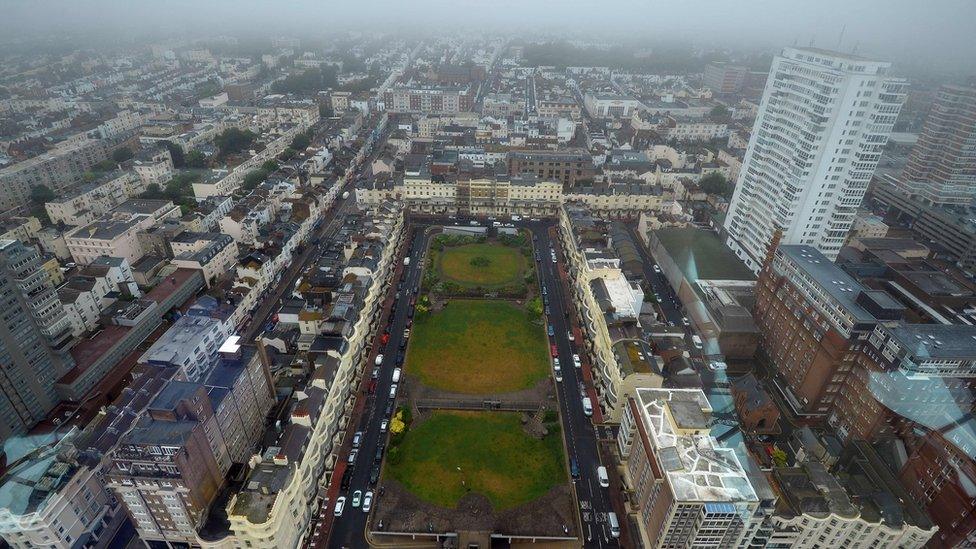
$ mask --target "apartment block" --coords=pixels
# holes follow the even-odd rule
[[[767,246],[775,231],[782,231],[782,243],[813,246],[831,260],[836,257],[846,238],[904,100],[905,81],[889,76],[890,64],[854,56],[816,49],[786,48],[774,61],[726,219],[727,243],[754,272],[758,272]]]
[[[553,151],[541,150],[537,151],[515,151],[510,153],[508,159],[508,173],[514,175],[530,173],[543,180],[553,180],[561,182],[566,190],[578,186],[582,186],[587,182],[592,183],[595,171],[592,159],[586,151],[579,150]]]

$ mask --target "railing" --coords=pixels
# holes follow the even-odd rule
[[[536,412],[540,407],[541,403],[537,401],[511,401],[487,399],[457,399],[430,398],[426,399],[419,399],[414,402],[419,410],[430,409],[482,410],[513,411]]]

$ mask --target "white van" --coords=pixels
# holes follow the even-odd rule
[[[401,372],[401,368],[398,367],[394,369],[392,378],[392,382],[397,384],[400,380]]]
[[[618,520],[615,512],[609,512],[607,518],[607,522],[609,526],[611,536],[615,538],[619,538],[620,534],[620,528]]]
[[[397,384],[394,383],[391,387],[389,397],[390,399],[394,399],[396,396],[397,388]]]
[[[608,474],[607,470],[605,466],[598,466],[597,471],[598,479],[600,486],[605,488],[609,487],[609,481]]]
[[[582,400],[583,411],[586,416],[592,416],[593,413],[593,409],[591,401],[589,397],[583,397]]]

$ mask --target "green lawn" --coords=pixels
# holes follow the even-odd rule
[[[441,311],[415,317],[406,359],[406,371],[418,377],[425,385],[443,390],[472,394],[485,394],[513,391],[528,388],[549,374],[549,358],[547,338],[542,328],[529,322],[527,312],[513,303],[499,300],[474,300],[454,299]]]
[[[446,248],[440,253],[437,262],[437,267],[443,279],[465,286],[471,287],[475,286],[484,287],[502,286],[519,282],[527,264],[527,259],[518,249],[498,244],[486,243],[478,243]],[[472,265],[472,260],[477,257],[488,259],[487,266]]]
[[[387,473],[400,482],[410,491],[424,501],[444,507],[454,508],[459,500],[469,490],[485,495],[496,510],[503,510],[533,501],[546,493],[554,486],[566,481],[561,434],[553,431],[540,441],[524,434],[518,413],[500,412],[435,411],[431,417],[416,428],[408,431],[397,451],[403,453],[395,464],[388,461]]]

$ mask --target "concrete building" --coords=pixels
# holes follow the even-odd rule
[[[138,153],[133,160],[133,164],[132,169],[144,185],[156,184],[161,186],[172,177],[174,168],[171,155],[168,149],[164,147],[157,148],[147,147]]]
[[[774,468],[771,477],[781,496],[772,519],[776,530],[765,547],[771,549],[812,549],[817,547],[836,546],[864,549],[880,547],[896,547],[906,549],[918,549],[924,547],[938,530],[924,510],[911,498],[870,445],[861,441],[848,447],[842,460],[830,472],[820,463],[812,462],[793,467]]]
[[[786,48],[774,61],[726,219],[727,243],[754,273],[759,271],[767,244],[777,229],[782,231],[782,243],[810,245],[833,260],[842,247],[905,97],[903,80],[889,76],[890,63],[815,49]]]
[[[665,548],[688,547],[749,548],[764,516],[760,501],[735,451],[722,446],[710,433],[711,408],[704,393],[696,389],[638,389],[635,395],[626,401],[617,439],[617,446],[622,462],[624,481],[629,494],[627,511],[638,524],[641,541],[644,546]]]
[[[145,190],[145,183],[133,172],[114,171],[105,174],[96,180],[77,187],[56,197],[44,205],[51,222],[55,224],[60,223],[71,227],[75,227],[91,223],[104,214]]]
[[[220,319],[203,316],[194,316],[188,315],[180,318],[140,357],[139,362],[161,367],[174,366],[180,370],[179,378],[192,382],[200,382],[218,362],[221,358],[218,352],[232,334],[232,327]]]
[[[138,238],[138,233],[148,229],[157,223],[166,219],[178,219],[180,215],[180,208],[167,200],[130,199],[109,213],[95,221],[69,231],[65,236],[65,241],[71,255],[78,264],[86,265],[101,256],[121,257],[127,260],[130,265],[135,263],[145,254]]]
[[[508,173],[515,175],[526,173],[531,173],[543,180],[553,180],[561,182],[566,190],[592,182],[595,172],[592,159],[589,154],[581,150],[553,151],[540,150],[536,151],[515,151],[510,153],[508,159]]]
[[[639,100],[629,95],[602,93],[586,93],[583,98],[584,106],[590,117],[601,119],[607,118],[618,119],[624,119],[629,118],[642,106]]]
[[[432,114],[453,114],[473,111],[476,90],[469,87],[394,87],[385,90],[383,98],[386,111],[399,113],[406,112]]]
[[[117,506],[100,478],[101,467],[98,461],[82,454],[84,450],[79,432],[73,427],[67,434],[51,433],[36,441],[24,440],[30,452],[25,455],[5,455],[11,468],[0,479],[0,535],[13,549],[34,549],[40,547],[62,549],[96,548],[107,547],[121,521],[116,519]]]
[[[745,83],[748,68],[744,66],[715,62],[706,66],[703,76],[703,84],[711,90],[714,94],[723,95],[728,95],[735,94],[741,91]]]
[[[55,381],[73,366],[70,357],[62,352],[70,336],[70,324],[64,313],[63,307],[49,280],[47,273],[40,267],[40,258],[36,250],[14,240],[0,241],[0,285],[2,300],[3,320],[0,324],[0,415],[0,440],[24,432],[46,416],[60,400],[55,388]]]
[[[976,137],[976,88],[947,85],[940,88],[899,180],[899,186],[903,192],[931,205],[969,205],[976,194],[976,150],[972,145]]]
[[[230,235],[218,233],[194,233],[186,232],[173,239],[170,243],[174,256],[171,264],[178,267],[198,270],[202,272],[206,286],[210,287],[219,277],[231,272],[239,256],[238,245]]]

